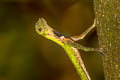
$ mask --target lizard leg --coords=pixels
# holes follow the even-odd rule
[[[76,48],[87,52],[88,51],[92,51],[101,52],[102,53],[103,52],[101,48],[95,48],[87,47],[77,43],[73,42],[69,41],[71,40],[66,40],[66,43]]]
[[[94,18],[94,21],[93,25],[86,30],[86,31],[81,34],[77,36],[72,36],[71,38],[75,41],[77,41],[84,38],[94,27],[95,29],[96,20]]]

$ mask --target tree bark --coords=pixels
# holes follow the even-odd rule
[[[96,20],[97,30],[98,38],[100,47],[104,50],[104,52],[105,56],[102,57],[103,63],[104,68],[105,80],[120,80],[120,0],[94,0],[94,4]]]

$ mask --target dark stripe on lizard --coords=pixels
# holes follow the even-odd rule
[[[58,37],[60,37],[65,36],[63,37],[68,38],[72,40],[73,41],[74,41],[71,37],[67,36],[64,35],[54,30],[53,29],[53,33]]]

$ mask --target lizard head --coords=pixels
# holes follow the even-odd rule
[[[43,35],[47,35],[48,33],[49,26],[48,26],[46,21],[42,18],[39,18],[39,19],[35,25],[35,29],[38,34]]]

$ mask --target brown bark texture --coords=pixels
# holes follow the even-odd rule
[[[96,20],[97,31],[99,42],[100,47],[104,50],[104,52],[105,56],[102,57],[104,70],[105,78],[105,80],[120,80],[120,0],[94,0],[94,4]]]

